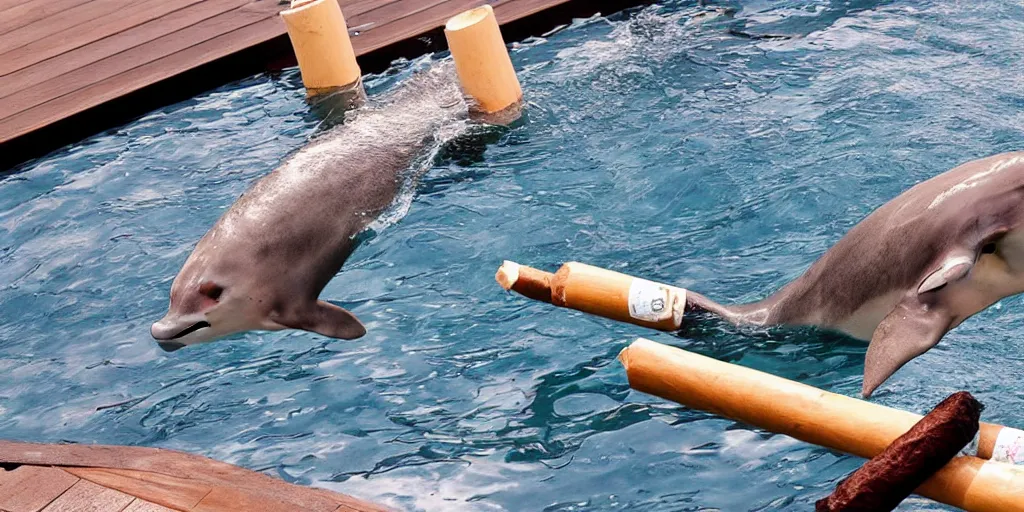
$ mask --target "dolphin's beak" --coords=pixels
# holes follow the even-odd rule
[[[184,328],[174,322],[170,321],[165,317],[151,326],[151,335],[157,342],[160,348],[168,352],[172,352],[184,348],[186,344],[176,340],[184,337],[194,332],[211,326],[207,321],[200,321]]]
[[[162,341],[167,341],[173,339],[180,329],[176,329],[175,325],[165,318],[151,325],[151,336],[159,342]]]

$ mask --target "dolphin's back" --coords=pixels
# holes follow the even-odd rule
[[[950,249],[961,246],[967,241],[978,243],[972,237],[996,224],[1019,222],[1006,217],[1006,211],[1018,215],[1021,209],[1007,204],[1020,201],[1024,178],[1024,152],[1003,154],[967,163],[917,185],[880,207],[855,226],[802,275],[759,304],[768,313],[765,323],[798,324],[836,326],[870,301],[897,294],[917,285],[922,276],[921,269],[929,268]]]
[[[232,257],[219,257],[217,264],[248,268],[271,267],[277,272],[291,272],[287,279],[303,286],[316,296],[337,272],[353,248],[355,236],[391,206],[405,183],[413,161],[435,135],[440,126],[458,116],[465,108],[451,63],[439,63],[388,93],[375,104],[356,111],[344,124],[334,127],[288,158],[276,169],[256,182],[229,209],[198,244],[218,244],[218,253],[231,253]],[[311,265],[297,265],[301,261],[314,261],[317,272],[310,272]]]

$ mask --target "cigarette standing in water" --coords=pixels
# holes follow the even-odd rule
[[[459,14],[448,21],[444,31],[456,68],[462,90],[470,100],[470,109],[478,118],[497,124],[508,124],[520,116],[523,93],[501,34],[493,9],[490,5],[484,5]]]
[[[298,62],[302,79],[308,95],[319,95],[340,89],[361,88],[360,80],[361,74],[342,11],[337,0],[293,0],[289,9],[282,11],[280,15],[286,26],[291,43]]]

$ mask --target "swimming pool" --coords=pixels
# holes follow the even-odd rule
[[[862,462],[630,391],[615,355],[638,334],[852,396],[860,390],[864,343],[798,330],[751,338],[724,331],[693,337],[656,333],[541,304],[501,292],[492,275],[504,258],[551,270],[566,260],[578,260],[700,291],[724,302],[761,298],[797,275],[864,215],[913,184],[970,159],[1021,148],[1024,140],[1023,7],[1013,0],[974,3],[909,1],[757,1],[716,4],[735,13],[714,17],[715,7],[675,1],[586,21],[514,46],[512,55],[529,101],[528,118],[506,133],[463,137],[444,152],[422,180],[406,216],[367,239],[323,293],[359,315],[370,331],[359,341],[338,341],[303,332],[253,333],[165,355],[148,336],[149,324],[164,313],[170,282],[198,239],[252,181],[270,171],[316,131],[319,120],[308,113],[297,72],[258,76],[167,108],[43,158],[0,178],[0,393],[0,437],[22,440],[117,443],[182,449],[410,510],[805,510]],[[921,413],[955,390],[968,389],[988,407],[982,419],[1017,427],[1024,402],[1023,300],[1016,296],[970,319],[888,381],[872,400]],[[391,86],[424,62],[403,64],[369,81],[371,93]],[[912,497],[903,509],[943,510],[940,506]]]

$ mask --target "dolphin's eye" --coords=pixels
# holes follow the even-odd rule
[[[219,299],[224,289],[212,282],[204,282],[199,289],[199,293],[215,301]]]
[[[982,247],[981,252],[983,254],[991,254],[995,253],[996,249],[996,244],[993,242],[989,242]]]

